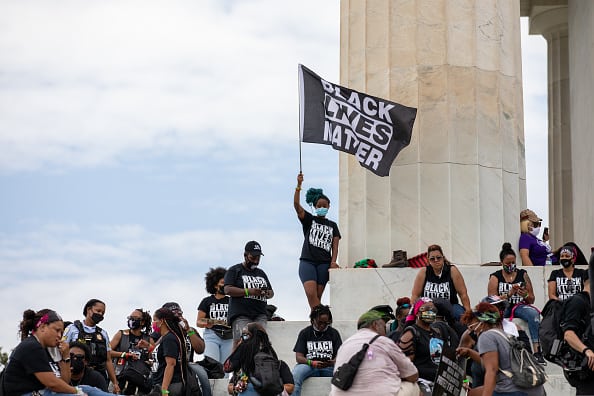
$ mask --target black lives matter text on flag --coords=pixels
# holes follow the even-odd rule
[[[394,102],[372,96],[328,82],[304,66],[299,64],[301,135],[301,141],[306,142],[332,145],[336,149],[354,155],[361,165],[379,176],[387,176],[393,161],[399,152],[410,143],[414,121],[416,117],[416,109],[404,106]]]

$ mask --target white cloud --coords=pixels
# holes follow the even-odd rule
[[[297,63],[306,62],[335,78],[338,71],[338,3],[313,1],[284,3],[255,1],[224,3],[216,1],[191,1],[153,2],[123,1],[50,3],[41,2],[16,2],[0,5],[0,51],[4,54],[0,62],[0,90],[0,143],[6,154],[0,157],[0,170],[38,169],[44,166],[77,167],[110,165],[131,153],[206,152],[220,145],[238,149],[247,141],[258,139],[286,141],[295,137],[297,114]]]

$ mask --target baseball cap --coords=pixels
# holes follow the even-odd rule
[[[520,221],[526,220],[526,219],[532,222],[539,222],[543,220],[537,216],[535,212],[529,209],[525,209],[520,212]]]
[[[382,319],[387,322],[389,320],[384,312],[379,311],[375,310],[369,310],[360,316],[357,323],[357,329],[360,329],[376,320]]]
[[[168,309],[177,315],[183,315],[183,312],[179,304],[175,302],[168,302],[164,304],[163,304],[162,308],[164,308]]]
[[[253,256],[257,256],[264,255],[262,252],[261,245],[256,241],[249,241],[245,246],[245,252]]]
[[[392,307],[389,305],[379,305],[371,308],[371,310],[376,311],[382,312],[384,314],[384,318],[383,318],[386,322],[392,319],[396,319],[395,318]]]

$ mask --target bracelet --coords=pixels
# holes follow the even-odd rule
[[[249,293],[248,288],[245,288],[245,296],[248,297],[249,295]]]
[[[586,347],[582,350],[582,354],[586,355],[585,354],[587,350],[591,350],[591,349],[590,347]]]
[[[187,336],[189,337],[196,334],[196,331],[194,330],[190,330],[192,331],[187,332]]]
[[[301,186],[298,185],[295,190],[297,191],[301,191],[302,190]]]
[[[126,357],[126,352],[122,352],[121,356],[119,357],[125,359]]]
[[[312,362],[309,358],[307,361],[307,365],[311,367],[312,366]]]
[[[161,394],[168,394],[170,393],[169,390],[163,389],[161,390]]]

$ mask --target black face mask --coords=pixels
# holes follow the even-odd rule
[[[571,266],[572,264],[571,260],[569,259],[562,259],[561,258],[560,263],[564,268],[567,268]]]
[[[223,295],[225,294],[224,289],[224,287],[219,287],[217,291],[218,291],[218,293]]]
[[[104,318],[104,316],[98,313],[93,313],[91,317],[91,320],[96,324],[100,323]]]
[[[137,320],[129,319],[128,322],[128,327],[133,330],[137,329],[141,327],[141,320]]]
[[[76,375],[82,373],[84,370],[85,365],[83,360],[74,358],[72,359],[71,360],[71,372]]]

